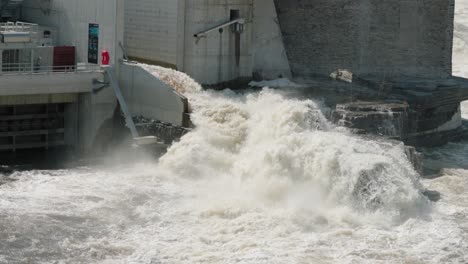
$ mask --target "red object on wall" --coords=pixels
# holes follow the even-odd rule
[[[109,53],[107,49],[104,49],[102,52],[102,65],[109,65],[110,61],[110,57]]]
[[[73,46],[63,46],[61,47],[54,47],[54,54],[53,61],[54,71],[61,71],[74,70],[76,62],[75,59],[75,47]]]

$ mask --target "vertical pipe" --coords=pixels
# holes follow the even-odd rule
[[[30,69],[31,73],[34,72],[34,49],[31,49],[31,51],[30,56],[31,56],[30,60],[31,64],[31,68]]]
[[[223,54],[223,30],[221,27],[219,30],[220,37],[219,38],[219,54],[218,71],[218,83],[221,83],[222,81],[222,72]]]

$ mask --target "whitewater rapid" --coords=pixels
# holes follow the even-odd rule
[[[463,263],[468,261],[467,227],[468,203],[466,192],[467,178],[464,170],[450,169],[443,178],[422,181],[405,156],[403,145],[360,138],[329,123],[322,114],[320,101],[291,99],[285,91],[264,88],[261,92],[202,91],[198,84],[183,74],[155,67],[147,66],[155,74],[180,84],[192,107],[195,129],[173,145],[158,162],[151,159],[123,165],[111,162],[106,166],[54,171],[25,171],[2,177],[8,182],[0,186],[0,263]],[[459,157],[464,166],[462,155],[467,146],[461,144],[433,154],[440,160],[451,155]],[[421,193],[427,186],[442,192],[442,201],[436,204],[429,202]]]
[[[301,263],[468,263],[468,142],[452,143],[444,147],[424,151],[426,167],[439,176],[433,179],[421,179],[406,158],[402,145],[361,138],[331,124],[323,117],[321,101],[292,99],[286,91],[269,89],[239,93],[231,91],[203,91],[199,85],[185,75],[156,67],[144,66],[189,98],[196,128],[171,147],[159,161],[150,158],[122,164],[121,159],[130,157],[130,153],[117,153],[115,158],[100,166],[50,171],[24,171],[0,176],[0,263]],[[468,34],[461,25],[468,25],[468,1],[457,1],[457,39],[455,44],[454,73],[468,77],[466,62]],[[420,193],[427,188],[441,192],[442,198],[438,203],[431,203]],[[468,103],[463,103],[463,116],[468,120]]]

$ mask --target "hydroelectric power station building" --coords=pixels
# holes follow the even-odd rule
[[[463,127],[460,111],[460,102],[468,98],[468,84],[465,79],[452,76],[452,59],[454,0],[355,0],[307,0],[79,0],[0,0],[0,151],[67,146],[83,151],[89,151],[112,138],[119,101],[124,113],[160,121],[175,127],[189,127],[189,110],[187,99],[134,61],[177,69],[186,73],[202,84],[234,88],[252,79],[290,78],[302,84],[304,94],[323,97],[335,110],[331,117],[336,122],[360,132],[368,132],[402,140],[411,145],[434,145],[462,135]],[[110,53],[110,67],[101,67],[103,49]]]

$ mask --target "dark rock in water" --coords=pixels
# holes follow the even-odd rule
[[[14,173],[14,169],[10,168],[12,167],[4,166],[0,166],[0,186],[9,182],[11,182],[15,180],[11,178],[9,176]]]
[[[134,117],[134,121],[141,136],[155,136],[166,144],[169,145],[173,143],[174,141],[178,140],[183,136],[190,131],[190,129],[178,126],[172,124],[146,118],[141,116],[136,116],[138,117]]]
[[[370,134],[378,135],[398,139],[405,135],[407,130],[408,111],[409,107],[407,103],[403,102],[382,101],[370,102],[359,101],[345,104],[338,104],[335,111],[332,114],[332,121],[339,125],[343,126]]]
[[[438,202],[441,198],[441,194],[439,192],[430,190],[425,190],[422,194],[427,197],[430,201],[434,202]]]
[[[360,175],[354,187],[353,195],[357,202],[362,208],[372,210],[377,209],[383,202],[380,195],[381,190],[380,186],[384,185],[383,181],[385,181],[385,174],[387,169],[385,164],[377,164],[373,169],[369,170],[364,170],[360,172]]]
[[[444,105],[430,108],[429,106],[410,105],[403,101],[359,101],[348,103],[337,104],[336,109],[332,114],[331,118],[334,123],[351,129],[358,134],[368,134],[382,136],[387,138],[401,140],[407,145],[418,147],[434,147],[444,145],[450,141],[459,140],[468,137],[468,128],[463,122],[461,118],[461,111],[459,103]]]
[[[0,175],[9,175],[13,173],[14,171],[11,167],[7,166],[0,166]]]
[[[423,159],[423,155],[419,152],[417,151],[415,147],[407,146],[405,146],[405,153],[409,160],[413,165],[416,171],[421,175],[423,175],[424,169]]]

